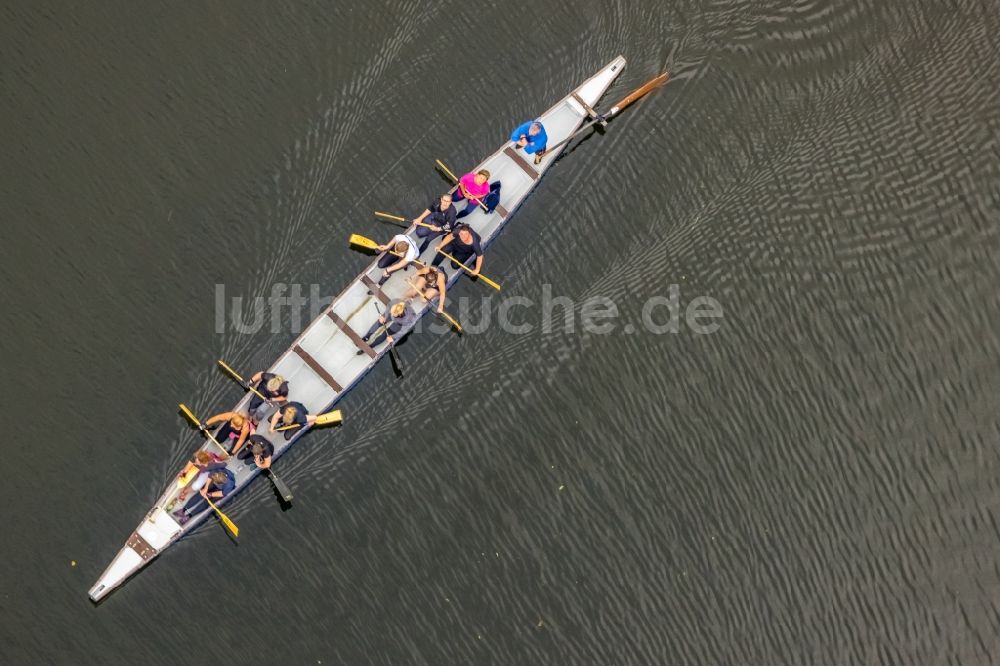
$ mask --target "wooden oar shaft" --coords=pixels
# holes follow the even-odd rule
[[[502,289],[499,284],[481,274],[474,274],[473,270],[449,254],[438,248],[437,252],[459,265],[463,270],[473,276],[477,277],[490,286],[498,290]]]
[[[178,405],[183,413],[200,429],[205,428],[198,418],[194,415],[192,411],[183,404]],[[208,439],[215,443],[227,458],[229,457],[229,453],[214,437],[206,428],[203,432]]]
[[[630,93],[612,107],[608,116],[615,116],[630,105],[656,88],[666,83],[670,76],[669,72],[665,72],[660,75],[652,79],[639,88]]]
[[[223,369],[242,385],[262,399],[262,400],[267,401],[268,399],[254,387],[243,379],[236,371],[220,359],[218,363]]]
[[[455,184],[459,184],[459,180],[448,168],[440,159],[436,159],[437,164],[451,179]]]
[[[330,422],[339,423],[342,419],[340,410],[333,410],[333,411],[317,415],[314,422],[314,425],[328,425]],[[284,431],[303,427],[303,424],[296,423],[278,427],[274,431]]]
[[[418,259],[414,259],[410,261],[422,267],[426,267],[427,265],[426,263]],[[398,253],[391,249],[390,254],[402,258],[406,255]]]
[[[463,329],[457,320],[447,313],[446,311],[434,309],[435,314],[444,318],[460,333],[462,333]],[[411,287],[420,294],[421,298],[427,299],[410,279],[408,277],[406,281]],[[429,303],[432,301],[426,301]]]
[[[375,215],[389,220],[402,222],[406,223],[406,218],[399,216],[377,211],[376,210]],[[434,226],[427,223],[414,221],[414,225],[430,228],[434,228]],[[403,227],[408,226],[404,224]]]
[[[630,93],[612,107],[606,116],[597,118],[587,122],[565,139],[552,146],[545,149],[544,154],[550,153],[562,147],[587,130],[597,124],[604,122],[618,114],[627,107],[656,88],[664,84],[669,78],[669,72],[665,72]]]

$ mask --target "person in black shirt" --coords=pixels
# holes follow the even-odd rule
[[[286,402],[289,390],[288,383],[281,376],[270,373],[262,372],[258,372],[251,377],[250,383],[256,390],[267,398],[269,402],[280,405]],[[251,414],[264,402],[259,395],[253,392],[248,407]]]
[[[413,222],[417,224],[416,233],[418,237],[424,239],[419,249],[421,254],[426,249],[432,238],[451,232],[456,224],[457,211],[452,202],[452,194],[444,194],[432,202]],[[431,227],[424,227],[421,223],[431,225]]]
[[[316,417],[308,414],[306,407],[299,402],[289,401],[272,415],[270,422],[270,432],[275,432],[277,428],[289,428],[280,432],[288,441],[304,427],[315,423]],[[288,427],[293,425],[297,427]]]
[[[271,460],[274,450],[273,444],[261,435],[254,434],[249,437],[247,445],[238,455],[238,459],[249,465],[254,464],[262,469],[268,469],[271,465]]]
[[[476,276],[480,273],[483,261],[483,254],[480,236],[466,224],[461,224],[456,227],[455,232],[445,235],[434,249],[438,252],[432,262],[432,266],[439,266],[446,257],[441,252],[447,253],[463,264],[468,265],[468,260],[475,255],[475,263],[470,275]],[[452,267],[458,269],[458,265],[452,260]]]

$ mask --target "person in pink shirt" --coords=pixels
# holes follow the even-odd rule
[[[489,178],[491,173],[484,169],[474,173],[470,172],[460,178],[458,187],[452,197],[454,203],[466,199],[467,203],[464,209],[457,214],[457,219],[465,217],[476,209],[479,205],[476,199],[481,202],[490,192]]]

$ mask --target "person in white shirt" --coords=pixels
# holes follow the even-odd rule
[[[378,246],[378,251],[385,253],[378,261],[378,267],[382,269],[379,285],[384,283],[392,273],[405,268],[418,257],[419,251],[416,243],[405,234],[398,234],[388,243]]]

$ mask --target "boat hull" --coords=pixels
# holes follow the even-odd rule
[[[301,402],[313,414],[328,411],[371,370],[388,349],[385,345],[378,352],[358,346],[357,338],[371,326],[387,303],[402,296],[408,288],[401,270],[378,289],[379,270],[374,261],[335,298],[330,308],[311,323],[268,370],[288,379],[291,400]],[[183,526],[173,519],[168,509],[173,507],[179,489],[173,480],[89,592],[90,599],[97,603],[180,538],[194,529],[211,514],[210,508],[193,517]],[[489,169],[492,179],[502,182],[500,205],[490,215],[478,209],[462,220],[479,232],[484,248],[493,241],[559,155],[559,151],[548,152],[538,165],[508,142],[470,170]],[[594,107],[624,68],[626,60],[619,56],[538,117],[544,123],[552,146],[571,135],[588,118],[586,106]],[[228,463],[236,478],[236,489],[217,504],[223,505],[253,480],[261,471],[233,459]],[[277,434],[271,440],[275,448],[272,460],[276,460],[305,433],[304,429],[287,441]],[[461,271],[444,263],[449,286],[461,277]],[[232,410],[246,411],[249,393]],[[433,244],[420,259],[429,262],[433,257]],[[404,232],[416,239],[415,226]],[[429,309],[425,306],[417,313],[422,317]]]

